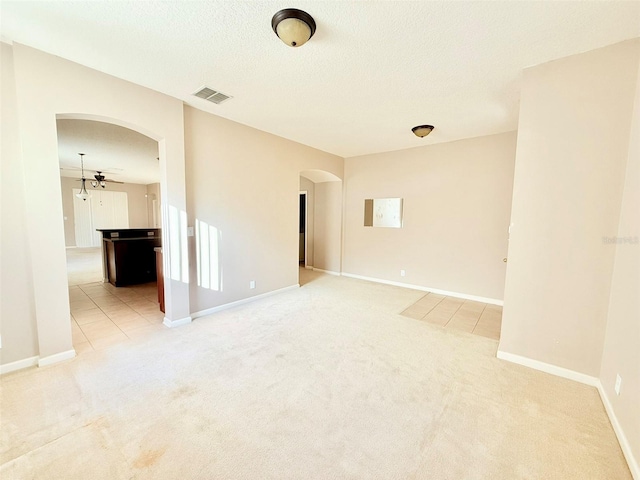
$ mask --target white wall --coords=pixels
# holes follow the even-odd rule
[[[619,226],[615,237],[620,243],[610,243],[608,248],[615,249],[615,258],[600,375],[600,380],[616,417],[624,432],[628,449],[627,453],[629,464],[634,466],[636,476],[640,475],[640,266],[640,68],[636,86],[635,103]],[[623,379],[620,396],[616,395],[614,388],[617,374]],[[628,452],[636,452],[636,457],[632,459]]]
[[[615,252],[602,238],[616,236],[623,189],[638,65],[640,41],[636,39],[527,69],[523,76],[513,197],[511,234],[500,345],[501,352],[517,355],[595,377],[599,376]]]
[[[64,233],[55,118],[81,118],[113,122],[138,131],[159,141],[161,180],[166,205],[186,211],[184,176],[184,136],[181,101],[48,54],[14,43],[12,47],[2,46],[12,51],[16,96],[17,123],[8,127],[3,115],[2,129],[13,128],[10,134],[20,142],[20,149],[10,149],[7,157],[3,149],[3,164],[19,165],[28,181],[24,183],[24,192],[13,186],[15,179],[2,178],[2,190],[15,192],[14,204],[24,204],[26,230],[13,232],[15,243],[25,246],[28,253],[22,258],[15,256],[12,267],[15,271],[32,273],[32,284],[27,283],[27,296],[33,299],[37,329],[16,348],[23,352],[31,350],[35,334],[38,347],[38,354],[44,363],[72,355],[67,284]],[[165,281],[167,318],[178,319],[189,316],[188,285],[179,279]],[[18,324],[26,321],[24,314],[3,317],[4,328],[19,328]],[[30,307],[28,298],[13,297],[15,312],[28,312]],[[163,239],[165,249],[175,243],[167,237]],[[10,69],[3,59],[3,74]],[[6,293],[3,289],[3,306]]]
[[[341,181],[320,182],[315,185],[314,212],[314,240],[313,267],[322,270],[337,273],[341,272],[342,213],[342,204],[343,190]]]
[[[147,228],[152,227],[149,217],[149,210],[151,207],[147,204],[152,202],[147,200],[147,185],[133,184],[129,183],[123,184],[113,184],[109,183],[106,190],[111,191],[126,192],[128,201],[129,228]],[[75,179],[67,177],[61,177],[62,203],[63,207],[65,242],[65,246],[76,246],[75,235],[74,215],[73,200],[73,189],[79,189],[80,182]],[[88,186],[87,190],[91,193],[92,187]]]
[[[503,298],[505,267],[502,259],[507,256],[507,234],[509,221],[516,136],[514,132],[392,152],[345,159],[345,222],[343,271],[352,274],[498,300]],[[384,198],[399,197],[404,198],[404,223],[401,229],[364,227],[364,200],[368,198]],[[406,270],[406,277],[400,277],[400,269]]]
[[[4,365],[38,355],[38,349],[32,275],[28,247],[25,241],[26,235],[26,213],[24,185],[25,173],[21,160],[13,64],[12,48],[0,42],[1,106],[1,127],[0,212],[1,221],[0,226],[0,332],[3,346],[0,350],[0,363]]]
[[[191,255],[191,297],[192,311],[197,312],[263,293],[298,284],[299,208],[300,171],[312,169],[326,170],[341,179],[343,172],[343,159],[285,139],[185,106],[184,111],[187,176],[188,211],[191,221],[199,221],[218,229],[222,290],[218,291],[197,286],[195,255]],[[249,289],[250,280],[256,281],[256,289]],[[191,248],[196,246],[194,237]]]

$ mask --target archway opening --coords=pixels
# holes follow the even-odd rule
[[[299,275],[299,284],[303,285],[318,277],[317,272],[339,275],[341,271],[342,223],[342,180],[332,173],[321,170],[306,170],[300,172],[299,194],[300,198],[299,218],[300,222],[298,247]]]

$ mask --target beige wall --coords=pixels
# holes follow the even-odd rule
[[[148,209],[152,207],[147,205],[147,186],[138,184],[108,184],[106,189],[110,191],[126,192],[127,196],[129,220],[129,228],[145,228],[152,227],[149,217],[149,213]],[[75,246],[75,234],[73,200],[73,189],[78,189],[80,183],[75,179],[67,177],[61,177],[62,201],[63,208],[65,241],[66,246]],[[88,186],[88,190],[91,194],[92,187]]]
[[[615,252],[603,239],[617,234],[638,65],[639,43],[637,39],[527,69],[523,76],[513,197],[511,234],[500,347],[501,352],[517,355],[595,377],[599,376]]]
[[[188,214],[191,222],[198,220],[218,229],[220,237],[219,249],[222,274],[222,292],[197,286],[195,255],[191,255],[191,297],[192,311],[197,312],[259,294],[298,284],[298,223],[300,171],[312,169],[326,170],[341,178],[343,173],[343,160],[339,157],[185,106],[184,111],[187,172]],[[250,280],[256,281],[256,289],[249,289]],[[192,250],[196,242],[192,239]]]
[[[635,472],[640,474],[640,287],[640,174],[640,70],[639,68],[635,99],[635,103],[619,226],[616,235],[623,243],[611,243],[608,247],[616,250],[600,376],[600,380],[617,418],[623,429],[631,451],[636,453],[635,459],[628,459],[630,464],[635,464]],[[620,396],[616,395],[614,388],[617,373],[623,380]]]
[[[15,349],[25,353],[33,350],[33,343],[37,341],[39,358],[45,362],[68,357],[72,352],[66,272],[65,246],[56,132],[56,116],[109,121],[136,130],[159,141],[162,191],[167,192],[165,204],[186,211],[184,189],[184,136],[181,101],[31,48],[14,43],[10,48],[13,62],[2,62],[3,76],[12,65],[15,82],[17,122],[5,122],[3,109],[3,134],[8,127],[12,136],[20,141],[20,147],[3,151],[3,164],[14,165],[28,179],[22,192],[13,179],[2,176],[2,192],[15,192],[12,203],[25,206],[25,230],[15,229],[12,241],[26,249],[27,255],[12,255],[12,270],[16,272],[30,272],[32,282],[25,280],[26,296],[11,296],[14,312],[29,312],[33,301],[37,329],[22,339]],[[180,280],[167,280],[165,284],[167,318],[186,318],[189,314],[188,285]],[[22,324],[29,321],[28,315],[3,315],[3,329],[24,329]],[[13,360],[2,357],[3,364]],[[164,238],[165,249],[171,242]],[[3,289],[3,300],[8,297]]]
[[[314,249],[314,231],[315,187],[314,182],[302,176],[300,178],[300,191],[307,191],[307,215],[306,219],[307,227],[307,233],[306,246],[307,250],[306,255],[306,266],[313,267]]]
[[[341,249],[342,227],[342,181],[336,181],[318,183],[315,186],[314,211],[314,243],[313,264],[314,268],[330,272],[341,273]]]
[[[28,246],[25,241],[26,233],[26,213],[24,185],[25,173],[21,160],[12,52],[8,45],[0,42],[1,106],[1,128],[0,213],[1,220],[0,241],[0,332],[2,342],[0,353],[0,364],[6,364],[38,355],[35,309],[33,294],[33,283],[29,259]]]
[[[498,300],[503,298],[505,267],[503,260],[506,255],[516,136],[514,132],[447,143],[345,159],[345,223],[343,271],[352,274]],[[364,198],[402,197],[404,201],[404,220],[403,229],[363,227]],[[406,277],[400,277],[400,269],[406,270]]]

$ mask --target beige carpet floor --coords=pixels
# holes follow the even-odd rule
[[[102,351],[90,352],[66,363],[4,375],[1,380],[1,479],[536,479],[627,479],[631,477],[596,389],[496,359],[497,341],[400,316],[401,312],[424,294],[416,291],[303,271],[303,287],[200,319],[187,326],[165,331]]]

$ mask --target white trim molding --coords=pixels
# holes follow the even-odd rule
[[[341,276],[341,273],[339,272],[327,270],[322,269],[313,267],[313,271],[321,272],[324,273],[336,276]]]
[[[232,302],[207,309],[192,313],[191,318],[195,319],[224,310],[238,306],[271,296],[285,292],[290,290],[299,288],[300,284],[297,284],[268,292],[253,296],[247,298]]]
[[[450,291],[449,291],[428,287],[381,279],[353,274],[342,272],[341,275],[347,277],[384,284],[432,293],[447,296],[480,302],[494,305],[503,306],[503,300],[496,299]]]
[[[26,368],[38,365],[38,356],[29,357],[24,359],[9,363],[0,365],[0,374],[4,374],[12,372]]]
[[[598,378],[568,369],[536,360],[526,357],[498,350],[497,354],[497,358],[534,369],[540,371],[564,378],[576,381],[590,386],[597,387],[599,380]]]
[[[38,366],[42,367],[54,364],[63,361],[71,359],[75,357],[76,353],[74,349],[69,350],[65,351],[52,355],[45,357],[40,357],[38,361]]]
[[[596,386],[597,388],[604,406],[620,445],[632,475],[635,480],[640,480],[640,468],[639,459],[635,457],[634,453],[621,425],[618,420],[612,405],[600,380],[599,379]]]
[[[166,327],[170,328],[174,328],[182,326],[188,324],[192,322],[192,316],[188,316],[190,317],[185,317],[180,319],[174,320],[172,320],[166,317],[164,318],[163,323]]]

